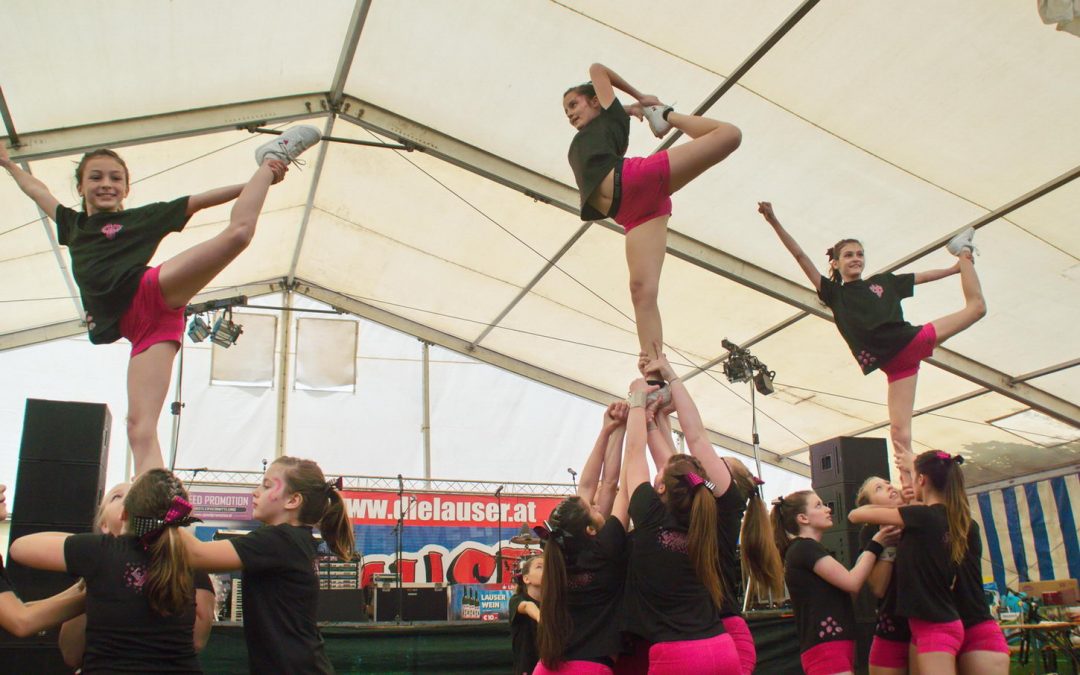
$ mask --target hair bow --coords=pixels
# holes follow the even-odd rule
[[[335,490],[340,492],[344,489],[344,484],[343,477],[339,476],[338,478],[331,480],[326,481],[326,488],[328,492]]]
[[[561,528],[557,526],[552,526],[549,521],[545,521],[540,525],[532,527],[535,534],[544,542],[553,541],[562,548],[564,548],[566,540],[572,538],[572,535]]]
[[[772,504],[774,507],[783,508],[785,505],[785,500],[783,496],[781,496],[774,500],[773,500]]]
[[[184,527],[196,522],[203,522],[198,518],[190,515],[193,509],[192,504],[182,497],[178,495],[173,497],[168,510],[163,518],[158,518],[143,516],[134,516],[131,521],[133,532],[139,539],[144,548],[148,548],[161,534],[166,527]]]
[[[682,480],[686,483],[688,488],[691,492],[698,487],[703,485],[711,492],[715,490],[715,484],[699,475],[693,472],[682,475]]]

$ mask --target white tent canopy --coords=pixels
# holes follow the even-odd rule
[[[1080,379],[1077,375],[1080,317],[1080,137],[1074,121],[1080,106],[1080,40],[1041,23],[1033,5],[1002,0],[904,4],[729,1],[708,3],[586,2],[381,1],[369,2],[61,2],[5,1],[2,88],[12,152],[65,203],[75,203],[72,163],[85,148],[121,145],[135,182],[129,202],[137,205],[245,180],[253,168],[250,152],[267,137],[242,129],[311,122],[333,137],[406,144],[413,152],[326,142],[305,156],[308,164],[270,192],[253,245],[214,281],[205,298],[289,291],[600,403],[624,393],[637,351],[620,234],[614,224],[581,224],[565,151],[572,133],[559,107],[559,94],[585,78],[589,62],[604,61],[642,89],[739,125],[745,134],[741,149],[677,195],[660,299],[669,353],[687,379],[717,445],[749,453],[749,391],[721,374],[722,337],[747,346],[776,373],[777,394],[758,400],[763,461],[806,475],[809,444],[840,435],[888,436],[884,377],[863,377],[797,267],[756,212],[756,200],[770,200],[793,233],[811,253],[853,234],[866,244],[869,269],[917,270],[951,265],[941,243],[968,224],[978,226],[979,265],[989,316],[939,349],[921,374],[914,429],[916,448],[947,447],[970,457],[969,482],[987,482],[1070,464],[1080,455]],[[7,179],[0,182],[0,348],[10,349],[84,332],[67,256],[31,202]],[[919,287],[905,308],[911,322],[922,323],[961,307],[960,283],[954,278]],[[157,262],[220,231],[229,216],[226,207],[205,211],[161,245]],[[629,153],[646,155],[657,147],[646,127],[634,124]]]

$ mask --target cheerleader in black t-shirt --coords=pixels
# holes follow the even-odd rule
[[[667,224],[671,211],[670,196],[737,149],[741,141],[741,132],[731,124],[702,117],[677,113],[653,96],[644,95],[607,67],[594,63],[589,69],[591,82],[570,88],[563,94],[563,109],[571,125],[578,131],[571,144],[568,157],[579,189],[582,221],[613,219],[626,231],[626,254],[629,270],[630,288],[641,350],[655,359],[663,342],[661,317],[657,304],[660,275],[666,252]],[[694,140],[648,156],[625,158],[629,136],[629,115],[647,119],[655,135],[662,138],[673,126]],[[637,101],[625,109],[615,96],[615,87],[633,96]]]
[[[897,576],[897,614],[908,618],[919,672],[946,675],[956,673],[956,658],[964,640],[964,630],[953,594],[953,588],[959,567],[966,557],[971,519],[960,466],[964,458],[933,450],[920,454],[915,461],[915,498],[922,503],[897,508],[871,505],[860,506],[849,514],[849,522],[901,526],[904,532],[897,549],[895,572]]]
[[[149,672],[201,673],[193,636],[195,620],[195,586],[193,573],[185,558],[180,528],[194,521],[189,515],[192,509],[184,486],[169,470],[153,469],[144,473],[132,484],[123,501],[124,525],[120,535],[50,532],[32,534],[17,539],[10,547],[12,558],[30,567],[82,576],[87,589],[85,643],[82,673]]]
[[[253,491],[253,516],[265,525],[246,535],[222,541],[202,542],[191,536],[185,537],[186,551],[193,567],[210,572],[242,570],[244,613],[244,631],[251,673],[332,673],[333,669],[325,653],[323,640],[316,623],[319,583],[316,560],[317,548],[311,529],[317,525],[324,541],[340,559],[349,560],[354,554],[354,533],[339,492],[342,480],[328,481],[315,461],[281,456],[269,466],[259,486]]]
[[[540,618],[539,608],[544,562],[542,555],[533,555],[522,559],[519,563],[519,569],[514,578],[517,585],[515,593],[509,600],[508,605],[514,666],[513,671],[514,675],[531,675],[539,660],[536,641],[538,622]]]
[[[130,175],[122,158],[112,150],[100,149],[84,154],[74,174],[84,210],[78,212],[64,206],[40,180],[18,167],[0,142],[0,165],[10,173],[18,186],[57,226],[57,241],[69,248],[74,279],[79,288],[90,340],[95,344],[111,343],[124,336],[133,344],[127,374],[128,404],[127,429],[136,475],[165,465],[157,437],[158,418],[169,386],[173,361],[183,335],[186,305],[250,244],[269,185],[282,181],[290,161],[320,139],[317,128],[298,125],[256,150],[259,167],[247,184],[224,187],[162,203],[125,210],[123,203],[130,189]],[[151,268],[147,266],[164,236],[182,230],[193,213],[236,199],[228,225],[216,235]]]
[[[697,458],[714,483],[718,523],[717,533],[720,570],[725,590],[721,614],[726,632],[732,637],[740,657],[743,675],[752,673],[756,664],[756,649],[746,621],[739,613],[738,590],[741,586],[743,567],[748,571],[751,582],[748,592],[769,589],[778,599],[783,593],[783,568],[775,543],[771,524],[758,487],[761,482],[738,460],[719,456],[708,437],[697,407],[685,385],[679,380],[665,355],[661,354],[658,360],[641,368],[646,372],[657,372],[670,386],[671,402],[667,409],[659,410],[664,401],[658,397],[647,406],[648,443],[655,466],[664,466],[677,453],[673,444],[668,414],[673,410],[677,412],[683,435],[692,456]]]
[[[983,550],[979,524],[972,520],[969,530],[967,550],[957,573],[954,594],[957,610],[964,627],[964,639],[958,653],[957,664],[959,675],[1008,675],[1011,653],[1001,628],[991,615],[983,588],[981,567]]]
[[[769,202],[759,202],[759,211],[772,226],[783,244],[794,257],[824,303],[832,310],[837,327],[865,374],[879,368],[886,373],[888,381],[887,399],[894,456],[904,487],[911,486],[911,428],[919,362],[931,356],[935,347],[973,324],[986,314],[986,306],[974,267],[973,229],[969,228],[948,243],[946,249],[959,259],[952,268],[905,274],[882,273],[863,280],[864,253],[861,243],[854,239],[843,239],[828,250],[830,278],[823,277],[800,246],[779,222]],[[965,302],[964,308],[919,327],[910,325],[903,318],[901,300],[914,294],[914,285],[937,280],[959,273]]]
[[[628,520],[627,497],[618,487],[622,446],[627,424],[627,404],[619,401],[606,409],[600,434],[582,469],[576,495],[564,500],[554,508],[543,526],[535,528],[544,542],[544,563],[537,642],[540,660],[533,672],[538,675],[559,674],[603,675],[612,673],[613,659],[622,647],[617,620],[625,579],[625,543]],[[628,441],[644,443],[644,428]]]
[[[741,672],[740,658],[732,637],[725,631],[722,614],[726,589],[719,570],[718,524],[715,488],[701,461],[692,456],[676,454],[660,467],[654,484],[650,483],[645,447],[647,417],[644,406],[651,388],[643,378],[631,383],[623,482],[630,495],[629,512],[635,526],[624,605],[626,630],[648,643],[648,672],[657,675],[696,673],[704,675]]]
[[[877,622],[869,656],[870,675],[906,675],[909,670],[910,629],[906,618],[896,614],[897,577],[894,571],[896,548],[890,546],[875,564],[867,582],[878,601]],[[870,504],[895,508],[904,505],[904,499],[901,493],[885,479],[876,476],[866,479],[856,494],[856,506],[862,506]],[[860,545],[865,547],[879,526],[866,524],[860,531]]]
[[[860,590],[886,545],[895,542],[896,528],[884,528],[875,534],[849,571],[821,545],[822,534],[833,525],[831,511],[812,490],[793,493],[775,500],[771,515],[777,546],[784,560],[786,581],[794,609],[802,665],[806,675],[840,675],[854,672],[854,614],[850,595]]]

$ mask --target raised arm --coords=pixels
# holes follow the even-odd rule
[[[884,526],[889,525],[899,527],[903,527],[904,523],[898,508],[875,505],[866,505],[857,508],[851,511],[848,516],[849,522],[853,524],[862,524],[866,523]]]
[[[214,619],[216,601],[214,592],[199,587],[195,592],[195,621],[193,629],[193,636],[194,646],[197,653],[201,652],[207,643],[211,632]]]
[[[189,564],[196,570],[208,572],[223,572],[239,570],[243,568],[242,562],[233,545],[227,540],[207,542],[200,541],[190,532],[186,530],[181,530],[183,541]]]
[[[27,637],[68,620],[85,612],[85,591],[81,582],[58,594],[36,602],[25,604],[11,591],[0,593],[0,627],[17,637]]]
[[[660,409],[661,401],[658,399],[646,407],[647,435],[647,443],[654,465],[658,468],[665,466],[672,456],[678,453],[672,438],[672,430],[669,417],[670,409]]]
[[[23,193],[31,198],[48,217],[55,220],[57,208],[60,203],[40,180],[21,168],[18,164],[11,160],[4,143],[0,142],[0,165],[7,170]]]
[[[645,95],[631,85],[623,78],[606,66],[599,63],[593,63],[589,69],[589,76],[602,107],[606,109],[611,105],[615,98],[614,89],[618,89],[630,95],[639,103],[643,105],[657,105],[661,103],[655,96]]]
[[[581,472],[578,483],[577,494],[584,501],[592,504],[597,492],[609,439],[620,423],[615,416],[618,403],[611,403],[604,412],[602,425],[598,436]]]
[[[660,356],[646,367],[647,372],[658,372],[668,382],[682,431],[691,455],[699,460],[713,483],[715,496],[722,496],[731,485],[731,475],[729,467],[716,452],[708,437],[697,407],[684,384],[677,376],[664,354]]]
[[[595,499],[596,508],[603,514],[605,518],[613,514],[613,509],[619,490],[623,445],[625,437],[628,406],[627,402],[621,401],[614,404],[615,408],[614,417],[618,423],[609,436],[604,453],[603,466],[598,490]]]
[[[643,483],[649,482],[649,472],[645,456],[646,438],[646,418],[644,399],[648,392],[657,388],[647,384],[643,377],[633,381],[630,387],[631,401],[627,419],[625,447],[624,447],[622,491],[629,496]]]
[[[783,244],[795,259],[798,264],[815,289],[820,291],[821,274],[809,257],[801,247],[782,225],[776,217],[771,202],[758,202],[758,210],[773,228]]]
[[[64,548],[66,539],[72,534],[63,532],[40,532],[20,537],[10,544],[9,551],[10,558],[22,564],[37,569],[49,571],[67,572],[67,567]]]
[[[880,599],[885,596],[893,571],[894,560],[884,560],[879,558],[875,562],[868,578],[867,582],[872,592],[876,598]]]
[[[960,273],[959,261],[955,265],[949,268],[923,271],[914,274],[914,281],[915,285],[938,280]]]
[[[200,210],[208,208],[232,201],[238,197],[245,184],[234,185],[218,188],[201,193],[189,196],[186,215],[190,217]]]
[[[865,549],[859,556],[854,566],[849,570],[831,556],[826,556],[818,560],[815,564],[813,570],[817,575],[832,585],[852,594],[859,591],[869,576],[877,560],[877,553]],[[896,528],[882,528],[871,539],[883,547],[895,540],[897,533]]]

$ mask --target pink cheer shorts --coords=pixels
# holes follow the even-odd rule
[[[736,614],[722,619],[725,630],[733,639],[741,664],[741,675],[752,675],[756,664],[756,650],[752,635],[744,618]]]
[[[891,359],[880,367],[882,371],[886,373],[889,383],[913,376],[918,372],[921,361],[931,356],[936,345],[937,337],[936,330],[931,322],[923,325],[921,329],[904,348]]]
[[[832,641],[819,644],[800,654],[801,664],[806,675],[834,675],[838,673],[854,672],[855,644],[854,640],[843,640],[841,641]]]
[[[916,647],[917,653],[945,652],[954,656],[958,654],[964,639],[964,629],[961,620],[945,622],[932,622],[909,618],[909,624],[912,636],[912,642]]]
[[[128,308],[122,316],[119,325],[121,336],[129,340],[132,345],[131,357],[136,356],[155,344],[162,342],[173,342],[180,343],[185,325],[185,307],[174,309],[167,307],[159,282],[160,266],[146,269],[141,279],[138,289]]]
[[[649,663],[649,651],[650,643],[634,636],[631,640],[631,647],[632,651],[629,653],[620,654],[615,663],[614,670],[615,675],[647,675]]]
[[[884,639],[879,636],[874,636],[869,655],[869,665],[883,668],[902,669],[907,669],[909,665],[909,642]]]
[[[691,673],[698,675],[728,675],[741,669],[739,655],[731,636],[725,633],[713,637],[695,640],[674,641],[654,643],[649,650],[649,675],[687,675]]]
[[[1001,627],[993,620],[987,620],[964,629],[963,641],[958,654],[974,651],[985,651],[1009,654],[1009,648]]]
[[[669,191],[670,183],[670,165],[667,151],[662,151],[647,157],[631,157],[623,160],[619,182],[620,197],[618,209],[613,219],[628,232],[639,225],[656,218],[670,215],[672,211],[672,204]]]
[[[542,661],[537,664],[532,672],[533,675],[612,675],[613,671],[611,667],[597,662],[589,661],[565,661],[559,664],[557,669],[548,668]]]

